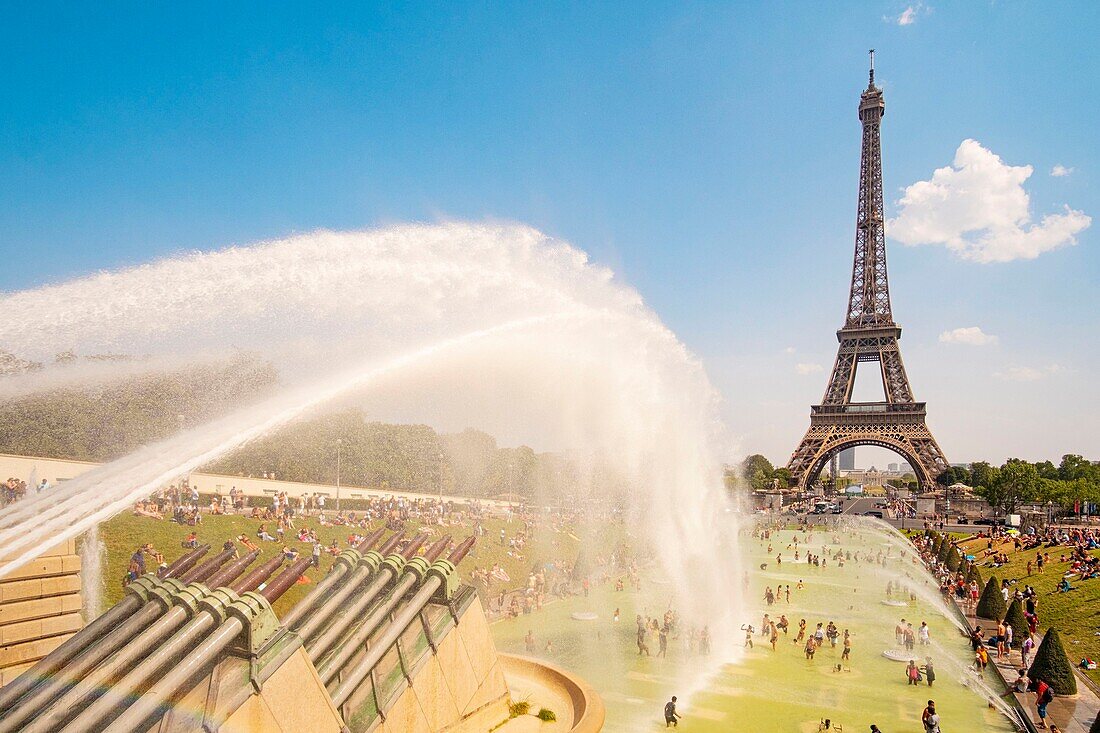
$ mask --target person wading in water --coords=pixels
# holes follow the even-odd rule
[[[666,727],[678,727],[678,721],[682,716],[676,712],[676,707],[677,697],[673,695],[671,699],[664,707],[664,715],[666,723]]]

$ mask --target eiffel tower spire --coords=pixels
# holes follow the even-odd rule
[[[862,129],[862,139],[854,259],[845,324],[836,332],[840,348],[821,404],[811,407],[811,425],[788,465],[794,484],[803,489],[814,482],[831,457],[842,450],[860,445],[875,445],[893,450],[909,460],[922,487],[928,487],[948,464],[926,424],[925,403],[915,402],[898,345],[902,330],[893,320],[886,260],[880,128],[885,109],[884,95],[874,81],[874,50],[870,51],[869,87],[861,93],[858,111]],[[862,361],[879,363],[885,402],[856,403],[851,400],[858,366]]]
[[[893,325],[888,283],[884,226],[880,125],[885,112],[884,94],[874,83],[874,52],[872,48],[868,88],[862,93],[859,106],[859,117],[863,129],[855,248],[852,281],[845,326],[878,325]]]

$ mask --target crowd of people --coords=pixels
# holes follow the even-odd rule
[[[47,479],[44,478],[36,482],[32,480],[29,487],[28,482],[15,477],[9,477],[4,483],[0,484],[0,506],[6,506],[22,499],[28,495],[29,491],[39,494],[52,488]]]
[[[1015,629],[1007,618],[996,619],[996,625],[988,633],[976,622],[971,631],[970,643],[974,654],[974,670],[984,675],[992,659],[1009,663],[1014,645],[1019,647],[1020,665],[1010,691],[1018,693],[1033,692],[1038,728],[1047,728],[1048,706],[1054,696],[1048,680],[1028,677],[1037,644],[1039,621],[1039,594],[1031,585],[1018,579],[1003,578],[1000,582],[1000,592],[1006,609],[1012,601],[1019,601],[1024,611],[1025,624]],[[1027,578],[1034,571],[1041,574],[1051,561],[1050,549],[1066,546],[1070,548],[1069,556],[1062,552],[1058,562],[1071,564],[1055,592],[1065,592],[1070,588],[1068,578],[1075,574],[1082,578],[1095,567],[1096,561],[1086,551],[1097,547],[1096,533],[1090,529],[1049,528],[1023,535],[996,530],[988,536],[982,536],[986,545],[983,555],[974,559],[991,568],[1001,567],[1010,562],[1006,552],[996,544],[1011,544],[1013,552],[1035,553],[1034,559],[1029,559],[1026,566]],[[928,568],[938,577],[942,595],[952,599],[966,612],[974,614],[982,591],[974,580],[968,583],[961,569],[953,572],[933,553],[933,540],[930,536],[918,535],[913,540]],[[1052,724],[1051,731],[1058,728]]]
[[[752,537],[771,560],[761,564],[761,569],[786,567],[783,563],[791,558],[806,568],[807,576],[791,584],[767,585],[762,596],[765,612],[758,626],[743,624],[746,647],[754,649],[759,638],[773,651],[777,651],[779,639],[789,639],[800,651],[807,664],[821,664],[820,651],[829,650],[828,668],[835,672],[851,670],[855,633],[829,619],[810,621],[801,617],[796,624],[783,608],[794,601],[792,608],[804,607],[806,601],[797,597],[803,591],[812,596],[818,574],[839,572],[849,564],[863,569],[869,567],[879,571],[896,568],[912,579],[912,561],[894,548],[868,547],[856,529],[835,521],[814,525],[803,519],[791,532],[780,523],[760,523],[751,530]],[[894,636],[899,654],[912,654],[904,668],[902,678],[906,686],[933,687],[937,677],[936,667],[928,651],[932,649],[932,633],[928,622],[902,619],[895,625]],[[884,602],[888,605],[909,606],[916,600],[915,590],[901,580],[892,578],[886,582]],[[940,732],[940,716],[932,699],[921,711],[921,721],[927,733]],[[830,718],[822,718],[818,730],[836,730],[839,726]],[[860,540],[858,549],[843,546],[849,540]]]

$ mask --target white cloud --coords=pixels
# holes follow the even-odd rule
[[[966,139],[957,150],[952,165],[935,170],[930,180],[917,182],[907,187],[899,203],[900,209],[898,217],[888,222],[887,229],[893,239],[908,245],[942,244],[961,258],[983,263],[1033,259],[1045,252],[1076,243],[1075,236],[1091,224],[1091,216],[1066,206],[1062,212],[1047,214],[1037,223],[1031,222],[1029,194],[1022,185],[1033,173],[1032,165],[1011,166],[973,139]]]
[[[897,17],[896,22],[899,26],[905,26],[913,24],[915,22],[917,13],[920,5],[914,6],[909,6]]]
[[[797,363],[794,370],[799,374],[806,375],[817,373],[823,371],[823,366],[815,363]]]
[[[975,326],[971,327],[962,327],[941,333],[939,337],[939,342],[944,343],[967,344],[965,345],[982,346],[994,344],[999,340],[997,336],[984,333],[980,327]]]
[[[791,346],[789,346],[784,349],[785,354],[794,354],[796,351],[795,347]]]
[[[1065,368],[1057,364],[1052,364],[1040,369],[1031,367],[1021,366],[1008,367],[1002,371],[994,372],[993,377],[1007,381],[1025,382],[1041,380],[1048,376],[1056,374],[1065,371]]]
[[[1057,163],[1051,170],[1050,175],[1054,177],[1067,177],[1076,170],[1072,167],[1067,167]]]

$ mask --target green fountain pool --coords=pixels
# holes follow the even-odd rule
[[[758,631],[752,649],[745,649],[739,660],[718,666],[688,649],[686,632],[670,640],[667,657],[637,655],[634,615],[659,616],[676,604],[672,585],[657,577],[643,578],[641,591],[597,589],[588,597],[555,602],[536,613],[493,624],[494,638],[501,651],[527,654],[524,637],[530,629],[536,639],[534,656],[547,659],[583,676],[601,693],[608,708],[606,731],[625,733],[665,728],[661,715],[664,702],[673,694],[680,697],[681,728],[693,731],[815,732],[826,717],[847,731],[867,731],[873,722],[886,733],[921,730],[920,716],[927,699],[935,699],[945,731],[1012,731],[1016,728],[977,691],[968,668],[971,657],[969,643],[932,603],[907,601],[907,607],[885,606],[887,581],[907,571],[914,579],[926,577],[921,569],[899,559],[896,547],[886,570],[881,565],[848,560],[842,568],[830,558],[824,568],[793,562],[793,538],[800,537],[800,560],[807,550],[820,554],[823,542],[827,548],[874,555],[887,549],[884,536],[867,530],[824,536],[819,530],[807,545],[805,534],[788,531],[773,532],[769,541],[742,535],[741,548],[749,574],[746,591],[742,580],[730,584],[745,595],[745,621],[759,630],[763,613],[786,614],[792,625],[788,636],[781,634],[775,652]],[[931,655],[938,675],[933,687],[907,685],[904,663],[888,660],[881,652],[896,648],[894,629],[900,619],[929,623],[933,645],[915,649],[918,662]],[[809,630],[830,620],[853,635],[851,664],[841,664],[841,646],[826,645],[808,662],[801,644],[792,644],[799,619],[806,618]],[[770,609],[764,602],[765,588],[789,585],[792,589],[790,604],[783,593]],[[573,613],[596,613],[594,621],[574,620]],[[985,682],[1001,693],[989,671]],[[774,563],[778,552],[783,552],[783,565]],[[621,621],[611,620],[618,607]]]

